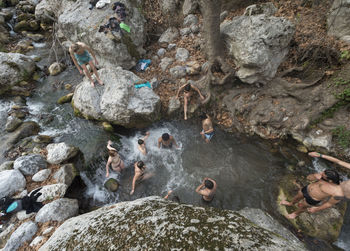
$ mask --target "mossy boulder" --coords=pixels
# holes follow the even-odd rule
[[[119,185],[118,181],[113,178],[109,178],[105,183],[104,186],[105,188],[112,192],[116,192],[118,190],[119,186]]]
[[[16,32],[25,31],[35,31],[39,29],[39,27],[38,23],[34,20],[30,21],[24,20],[22,20],[15,25],[14,29]]]
[[[58,104],[62,104],[71,102],[73,95],[73,93],[70,93],[66,95],[59,98],[57,102]]]
[[[335,206],[312,214],[305,212],[301,214],[295,219],[288,220],[294,225],[294,227],[300,230],[306,234],[332,243],[337,240],[340,233],[343,222],[346,209],[346,203],[342,202]],[[279,204],[281,200],[286,200],[291,201],[293,197],[298,192],[299,188],[295,183],[296,177],[292,175],[286,175],[281,181],[279,186],[278,207],[281,214],[285,215],[297,209],[295,206],[291,207],[283,206]],[[307,184],[306,179],[303,183]]]
[[[234,211],[198,207],[170,202],[159,197],[155,196],[106,206],[92,212],[75,217],[65,221],[38,251],[72,250],[171,250],[175,249],[180,250],[269,250],[306,250],[304,246],[300,241],[294,242],[259,226]]]
[[[107,122],[103,122],[102,125],[103,129],[108,132],[113,132],[114,130],[113,126],[111,124]]]

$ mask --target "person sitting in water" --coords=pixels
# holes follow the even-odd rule
[[[149,178],[153,176],[154,175],[153,173],[149,173],[145,172],[146,167],[143,161],[136,161],[134,165],[134,170],[135,172],[132,183],[132,189],[130,193],[131,196],[133,194],[135,190],[136,182],[138,181],[140,182]]]
[[[180,148],[179,147],[176,142],[173,136],[169,135],[168,133],[164,133],[160,138],[159,136],[158,143],[158,147],[159,149],[162,145],[162,148],[170,148],[168,149],[172,148],[173,144],[174,144],[176,148]]]
[[[106,168],[106,177],[109,177],[109,166],[111,165],[112,170],[119,172],[121,172],[125,168],[123,160],[120,157],[116,149],[112,147],[111,148],[112,141],[109,140],[107,146],[109,157],[107,161]]]
[[[336,197],[344,197],[343,191],[340,185],[339,186],[340,180],[339,175],[336,171],[332,170],[326,170],[326,171],[309,175],[307,179],[314,182],[304,187],[298,191],[297,195],[293,198],[291,202],[284,200],[280,202],[281,205],[292,206],[298,202],[301,201],[298,205],[298,209],[291,213],[285,216],[290,219],[294,219],[303,212],[307,210],[310,213],[314,213],[331,207],[341,201]]]
[[[187,110],[188,104],[193,94],[193,92],[192,90],[196,91],[199,95],[201,100],[203,101],[204,100],[204,96],[203,96],[198,88],[193,85],[189,84],[184,84],[186,85],[182,85],[178,90],[176,96],[177,100],[179,97],[179,95],[182,90],[184,90],[184,119],[187,120]]]
[[[80,74],[83,74],[83,70],[85,75],[89,78],[91,84],[94,88],[94,82],[91,76],[90,72],[87,68],[87,64],[89,64],[95,75],[97,80],[100,85],[103,85],[103,83],[100,79],[92,59],[92,56],[94,60],[96,65],[98,65],[98,62],[92,49],[85,44],[81,42],[77,42],[72,45],[69,49],[70,55],[75,65],[79,71]]]
[[[214,131],[211,119],[206,113],[203,113],[199,116],[202,121],[202,126],[203,130],[199,133],[203,136],[201,137],[207,142],[205,143],[209,143],[214,134]]]
[[[140,152],[144,155],[148,154],[147,153],[147,150],[145,144],[146,139],[149,137],[150,133],[148,132],[146,132],[146,134],[142,139],[138,139],[138,148]]]
[[[208,178],[204,178],[202,183],[196,188],[196,192],[201,195],[202,195],[203,200],[208,202],[212,201],[213,198],[216,192],[217,186],[216,182],[212,179]]]

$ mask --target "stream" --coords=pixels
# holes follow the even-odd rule
[[[93,122],[74,116],[71,104],[56,105],[58,98],[70,92],[63,88],[66,83],[76,86],[83,78],[76,69],[70,68],[57,76],[41,77],[31,98],[27,98],[27,104],[30,114],[25,120],[35,120],[41,127],[40,134],[53,136],[55,142],[66,142],[80,148],[84,155],[86,165],[85,170],[81,170],[81,176],[87,186],[84,199],[88,200],[91,206],[99,206],[115,202],[132,200],[143,197],[153,195],[165,196],[168,190],[173,190],[183,203],[206,206],[195,190],[205,176],[216,180],[218,187],[216,196],[210,206],[224,209],[237,210],[247,207],[260,208],[268,212],[281,222],[288,222],[278,213],[276,203],[279,179],[285,175],[288,171],[287,167],[290,162],[280,152],[272,153],[268,144],[260,139],[234,135],[216,129],[215,136],[210,144],[206,144],[199,134],[201,130],[200,121],[195,119],[187,121],[161,121],[143,130],[129,130],[117,128],[115,133],[109,133],[104,131],[98,122]],[[115,143],[127,169],[120,175],[112,172],[111,176],[119,180],[120,186],[116,193],[111,193],[104,188],[107,155],[106,144],[109,138]],[[130,196],[131,185],[134,172],[133,163],[139,160],[143,160],[147,166],[147,170],[156,174],[151,178],[137,185],[134,195]],[[347,237],[350,232],[350,209],[348,208],[344,222],[343,228],[337,245],[346,250],[350,250],[350,241]],[[173,136],[180,147],[171,150],[157,148],[157,140],[165,131]],[[39,68],[48,65],[48,48],[40,44],[29,54],[39,55],[44,59],[39,62]],[[0,102],[0,122],[3,128],[6,121],[7,112],[14,103],[3,98]],[[151,133],[146,142],[148,156],[142,156],[137,150],[137,140],[142,137],[147,130]],[[312,165],[305,167],[309,173],[324,169],[325,165],[317,160],[313,160]]]

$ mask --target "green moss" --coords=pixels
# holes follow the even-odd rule
[[[344,148],[349,148],[350,146],[350,131],[345,128],[345,126],[339,126],[332,130],[332,133],[337,143]]]
[[[137,52],[137,48],[133,42],[130,36],[125,32],[124,32],[121,40],[123,44],[125,44],[130,55],[138,60],[139,58],[140,60],[140,55],[138,51]]]

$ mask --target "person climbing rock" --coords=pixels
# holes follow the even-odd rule
[[[152,173],[146,172],[146,166],[143,161],[136,161],[134,165],[134,170],[135,172],[134,177],[132,183],[132,189],[130,193],[130,195],[133,195],[135,190],[136,184],[138,182],[140,182],[150,178],[155,175]]]
[[[161,137],[158,138],[158,148],[164,148],[171,149],[174,144],[176,148],[180,148],[179,147],[176,142],[173,136],[172,136],[167,133],[163,133]]]
[[[96,65],[98,65],[98,62],[92,49],[85,44],[81,42],[77,42],[72,45],[69,49],[70,54],[72,59],[80,74],[85,74],[89,79],[92,86],[93,88],[94,86],[94,82],[91,75],[89,70],[87,69],[87,65],[89,64],[95,75],[97,80],[100,85],[103,85],[103,83],[99,77],[95,66],[92,59],[92,56],[94,60]]]
[[[205,141],[207,143],[209,143],[214,134],[214,131],[211,119],[206,113],[202,113],[199,117],[202,121],[202,127],[203,129],[200,133],[202,137]]]
[[[212,201],[216,192],[217,186],[216,182],[213,179],[209,178],[204,178],[202,183],[197,187],[195,191],[199,194],[202,195],[202,199],[207,202],[208,202]]]
[[[286,200],[282,200],[279,204],[287,206],[292,206],[297,203],[298,203],[298,209],[292,213],[285,215],[289,219],[294,219],[298,216],[303,212],[307,211],[310,213],[314,213],[331,207],[341,201],[336,198],[344,196],[343,191],[340,185],[340,180],[339,175],[336,171],[332,170],[327,170],[320,173],[311,174],[307,176],[308,180],[313,182],[299,190],[296,196],[295,195],[291,202]],[[297,202],[301,201],[300,203]]]
[[[187,113],[188,103],[189,103],[191,98],[193,94],[193,91],[195,91],[199,94],[200,98],[203,102],[204,98],[204,96],[203,96],[198,88],[193,85],[189,84],[184,84],[186,85],[182,85],[178,90],[176,95],[176,99],[180,98],[179,97],[180,92],[183,90],[184,92],[184,119],[187,120]]]
[[[116,149],[111,146],[112,143],[113,142],[109,140],[107,144],[107,146],[109,157],[106,164],[106,177],[109,177],[109,166],[111,165],[112,170],[119,172],[121,172],[125,167],[124,163],[117,151]]]
[[[149,132],[146,132],[146,134],[142,139],[138,139],[138,148],[140,152],[144,155],[147,155],[147,151],[145,143],[150,134]]]

